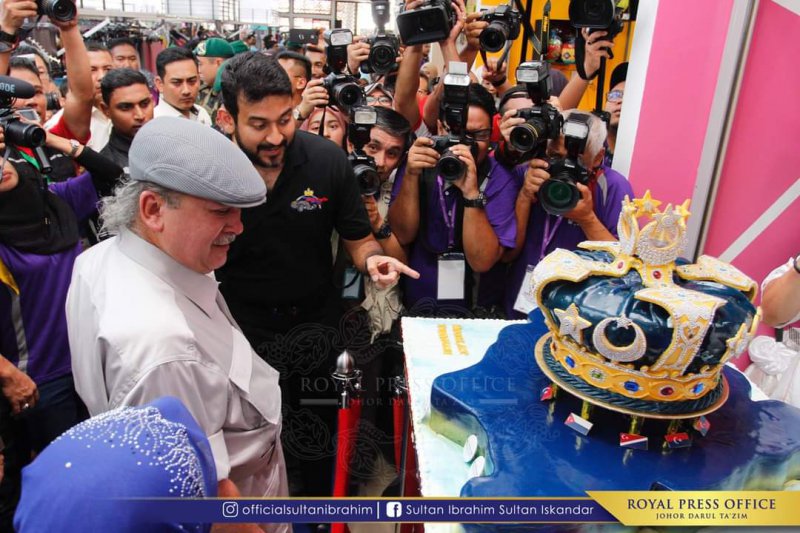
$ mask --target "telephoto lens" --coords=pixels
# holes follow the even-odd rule
[[[537,197],[546,212],[553,215],[561,216],[572,210],[582,198],[580,192],[575,183],[579,181],[586,182],[586,171],[578,161],[569,158],[564,159],[556,159],[549,162],[548,172],[550,173],[550,178],[544,182],[537,193]]]
[[[374,44],[370,50],[369,61],[372,71],[376,73],[385,73],[391,71],[395,63],[397,51],[391,44],[384,41],[379,41]]]

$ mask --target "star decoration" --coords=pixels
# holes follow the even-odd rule
[[[627,328],[631,327],[633,323],[631,319],[627,317],[623,316],[621,316],[616,319],[616,323],[617,327],[622,328]]]
[[[676,227],[679,217],[672,205],[671,204],[661,213],[654,213],[653,218],[657,223],[657,225],[662,231],[674,228]]]
[[[662,202],[652,198],[649,190],[647,190],[642,198],[632,200],[637,209],[636,218],[646,215],[651,215],[656,212],[656,210]]]
[[[574,340],[580,344],[582,343],[582,331],[593,324],[580,316],[577,306],[573,303],[566,310],[556,309],[554,311],[560,323],[559,334],[562,336],[571,336]]]

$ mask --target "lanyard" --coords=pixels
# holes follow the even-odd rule
[[[448,214],[443,189],[443,181],[441,177],[437,175],[437,186],[440,206],[443,217],[448,230],[448,251],[452,250],[455,244],[456,208],[456,202],[454,202],[449,214]]]
[[[33,157],[24,151],[24,149],[20,149],[19,152],[21,156],[38,170],[41,170],[40,166],[37,160]]]
[[[556,232],[564,218],[562,217],[557,217],[557,220],[550,230],[550,224],[552,216],[546,213],[544,233],[540,251],[539,262],[541,262],[545,256],[547,249],[555,235]]]

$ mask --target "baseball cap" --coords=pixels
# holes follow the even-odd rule
[[[228,58],[233,57],[234,51],[229,43],[223,39],[219,38],[210,38],[196,45],[194,51],[194,55],[200,57],[215,57]]]
[[[262,204],[266,199],[266,186],[251,162],[239,148],[218,132],[205,125],[180,117],[160,117],[145,124],[134,137],[129,154],[129,172],[132,180],[151,182],[174,191],[240,208],[250,207]]]

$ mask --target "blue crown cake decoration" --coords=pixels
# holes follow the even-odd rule
[[[659,209],[661,202],[651,198],[649,190],[641,200],[625,198],[618,224],[619,242],[585,241],[576,251],[556,250],[543,259],[534,270],[532,289],[549,331],[538,341],[535,352],[538,365],[557,386],[589,403],[638,417],[671,419],[694,418],[717,410],[727,398],[728,387],[721,371],[727,361],[744,351],[758,324],[760,312],[753,303],[758,289],[756,283],[734,267],[709,256],[701,256],[694,265],[678,257],[686,244],[686,223],[689,216],[688,203]],[[640,217],[649,219],[642,228],[639,224]]]

